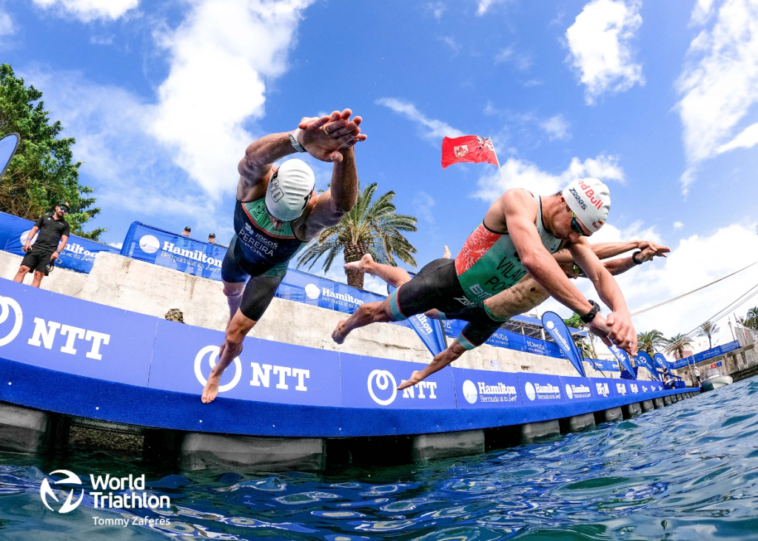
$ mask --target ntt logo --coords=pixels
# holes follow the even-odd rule
[[[14,315],[13,325],[6,336],[0,338],[0,346],[5,346],[14,340],[18,335],[21,329],[23,321],[23,314],[20,305],[13,298],[0,296],[0,326],[7,321],[10,315],[11,311],[13,311]]]

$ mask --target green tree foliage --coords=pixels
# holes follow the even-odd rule
[[[666,345],[666,340],[664,336],[660,331],[654,329],[650,331],[641,333],[638,334],[638,349],[644,351],[652,357],[655,353],[655,347]]]
[[[754,307],[749,309],[745,317],[738,318],[738,322],[745,327],[756,330],[758,330],[758,307]]]
[[[716,333],[720,330],[718,325],[709,321],[702,324],[699,328],[699,334],[702,336],[707,336],[709,343],[709,349],[712,348],[712,335]]]
[[[371,254],[375,261],[396,266],[396,258],[412,266],[417,266],[413,254],[417,251],[404,236],[402,232],[415,232],[417,220],[414,216],[398,214],[392,200],[395,194],[392,190],[373,200],[378,185],[374,183],[367,186],[359,195],[355,206],[345,214],[337,225],[324,229],[319,236],[308,245],[298,259],[298,268],[310,263],[309,270],[320,257],[326,256],[323,265],[325,271],[329,270],[336,256],[342,251],[345,263],[359,260],[366,253]],[[363,289],[364,273],[348,271],[348,284]]]
[[[24,80],[16,77],[10,65],[0,63],[0,137],[16,132],[20,135],[20,143],[14,157],[0,180],[0,211],[31,220],[35,220],[54,209],[55,205],[62,201],[68,201],[72,212],[66,218],[74,234],[95,240],[106,230],[101,227],[89,232],[82,231],[82,226],[100,212],[100,208],[91,208],[95,201],[90,195],[94,190],[78,183],[78,169],[82,163],[73,161],[72,147],[75,142],[74,138],[58,138],[64,128],[58,120],[52,123],[41,99],[43,93],[32,86],[25,86]]]
[[[583,357],[588,358],[597,359],[597,354],[594,343],[594,335],[588,332],[586,338],[574,335],[572,337],[580,352]],[[564,320],[564,322],[569,328],[583,329],[588,327],[588,325],[582,321],[578,314],[574,313],[570,318]]]
[[[692,339],[687,335],[682,334],[678,334],[670,338],[665,340],[665,351],[668,353],[676,353],[679,359],[684,357],[684,349],[692,344]]]

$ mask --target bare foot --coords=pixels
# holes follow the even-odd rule
[[[342,344],[347,336],[342,334],[346,320],[340,320],[337,326],[332,334],[332,338],[334,342],[338,344]]]
[[[451,253],[448,247],[449,246],[444,246],[444,251],[443,258],[448,259],[452,258],[451,257]]]
[[[367,253],[358,261],[346,263],[343,268],[347,270],[353,270],[361,272],[367,272],[373,274],[370,269],[374,262],[373,258],[371,254]]]
[[[203,391],[202,398],[202,402],[207,404],[213,401],[216,397],[218,393],[220,381],[220,376],[215,376],[211,374],[208,379],[208,381]]]

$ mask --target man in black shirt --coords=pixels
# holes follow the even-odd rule
[[[22,284],[26,274],[34,270],[32,286],[39,288],[47,266],[57,259],[67,244],[71,228],[64,218],[65,214],[70,212],[70,208],[67,202],[61,202],[51,215],[46,215],[40,218],[30,232],[22,249],[26,254],[16,275],[13,280]],[[38,238],[32,247],[32,240],[39,231]]]

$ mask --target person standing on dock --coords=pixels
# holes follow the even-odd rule
[[[55,208],[54,212],[39,218],[30,232],[22,249],[26,254],[17,273],[14,278],[15,282],[22,283],[27,273],[34,271],[32,287],[40,288],[42,279],[49,273],[48,266],[52,265],[66,247],[70,233],[70,227],[65,218],[65,214],[70,212],[69,203],[61,202]],[[37,240],[33,241],[36,234]]]
[[[367,138],[360,130],[361,117],[350,118],[353,111],[346,109],[327,116],[303,119],[295,131],[268,135],[250,143],[238,167],[240,175],[234,214],[234,235],[222,264],[222,281],[230,312],[230,318],[217,363],[211,371],[202,395],[202,403],[208,403],[216,399],[222,373],[242,351],[244,338],[264,314],[287,270],[289,260],[308,242],[317,236],[323,229],[337,224],[343,215],[355,205],[358,193],[358,179],[353,146]],[[333,163],[330,189],[320,195],[315,193],[315,174],[306,163],[298,159],[291,159],[276,167],[275,162],[295,152],[307,152],[316,159]]]
[[[411,280],[396,290],[384,301],[364,304],[346,320],[341,320],[331,336],[340,345],[352,330],[377,322],[398,321],[434,309],[469,322],[460,335],[423,370],[414,372],[409,380],[400,385],[399,390],[414,385],[459,358],[463,353],[484,343],[510,315],[508,307],[500,304],[496,297],[515,285],[528,273],[554,298],[580,315],[589,328],[608,344],[612,343],[634,355],[636,351],[637,338],[625,300],[616,282],[593,251],[586,239],[605,225],[610,207],[610,194],[606,185],[595,178],[573,180],[562,192],[541,198],[524,189],[510,189],[494,202],[454,260],[438,259],[428,264]],[[567,248],[576,264],[592,282],[601,299],[612,311],[607,320],[599,312],[599,304],[584,298],[552,255],[562,248]]]

